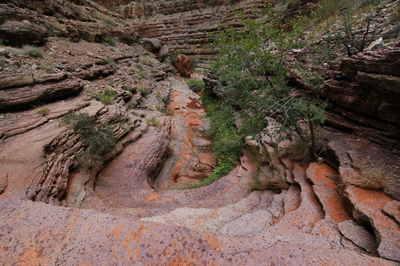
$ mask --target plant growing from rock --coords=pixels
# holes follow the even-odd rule
[[[234,121],[234,116],[239,116],[242,122],[237,132],[242,136],[259,134],[268,124],[268,118],[274,118],[279,125],[277,140],[282,139],[295,133],[299,116],[308,121],[310,127],[313,157],[316,157],[315,150],[315,144],[314,129],[323,122],[324,105],[320,105],[318,95],[314,87],[310,90],[301,90],[293,91],[287,84],[285,76],[287,72],[284,63],[286,59],[284,54],[289,50],[298,46],[303,30],[299,17],[291,21],[291,30],[286,32],[278,22],[280,17],[270,8],[269,13],[264,19],[258,20],[242,19],[243,27],[239,29],[232,27],[227,27],[215,37],[214,46],[220,50],[217,61],[211,68],[213,72],[220,76],[223,108],[227,110],[225,117],[231,116]]]
[[[44,105],[36,107],[35,111],[38,115],[39,114],[43,116],[45,116],[50,112],[50,108],[47,105]]]
[[[103,92],[99,97],[100,97],[100,100],[103,104],[108,105],[114,103],[117,98],[117,93],[115,91],[108,88],[105,88]]]
[[[372,166],[363,161],[359,166],[359,177],[349,180],[350,184],[361,187],[367,189],[378,190],[382,190],[388,187],[394,182],[392,178],[393,173],[387,165]]]
[[[42,57],[43,55],[43,50],[42,48],[30,45],[24,45],[22,48],[22,53],[31,57]]]
[[[105,154],[113,149],[116,143],[116,139],[110,126],[104,123],[98,122],[97,123],[96,118],[91,117],[85,113],[77,113],[73,112],[66,115],[62,118],[62,123],[67,125],[69,127],[75,132],[81,135],[85,146],[85,148],[80,155],[84,157],[86,156],[100,158]]]
[[[188,84],[189,88],[195,92],[200,92],[205,88],[205,84],[203,80],[199,80],[191,79],[192,80],[187,81],[187,86]]]
[[[144,88],[139,88],[138,90],[141,94],[144,98],[145,97],[149,94],[150,94],[150,91]]]

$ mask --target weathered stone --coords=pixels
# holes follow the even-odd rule
[[[328,108],[329,111],[334,113],[338,116],[332,115],[326,117],[327,124],[338,127],[346,126],[353,133],[367,138],[393,150],[398,148],[399,139],[400,111],[400,106],[397,100],[400,96],[400,75],[398,70],[400,67],[400,48],[397,47],[393,49],[384,49],[377,51],[369,51],[355,55],[357,56],[343,58],[341,64],[341,73],[326,81],[324,86],[321,90],[321,95],[329,99],[332,103]],[[341,118],[347,121],[345,122],[340,122]]]
[[[225,225],[220,229],[220,233],[224,235],[234,237],[249,236],[253,235],[262,230],[265,226],[272,225],[274,223],[272,214],[269,211],[260,209],[252,213],[248,213],[235,220],[232,221]]]
[[[37,24],[26,21],[18,21],[8,20],[0,26],[0,37],[4,43],[9,44],[15,45],[32,44],[41,44],[45,42],[45,37],[47,37],[47,32],[46,28],[41,26]]]
[[[140,43],[146,50],[152,53],[159,53],[162,47],[162,44],[160,40],[155,38],[143,38]]]
[[[356,223],[363,225],[372,226],[379,245],[378,252],[381,257],[400,262],[400,225],[396,221],[385,215],[382,211],[383,206],[388,202],[393,201],[387,196],[381,192],[364,189],[352,186],[348,186],[343,194],[347,199],[352,209],[352,214]]]
[[[10,76],[0,77],[0,89],[3,89],[17,87],[33,85],[35,82],[32,76],[30,75],[14,75]]]
[[[67,79],[58,83],[50,84],[38,84],[33,86],[16,88],[4,90],[0,90],[0,111],[9,110],[11,109],[31,107],[31,105],[38,104],[45,102],[49,102],[60,99],[63,99],[70,96],[75,95],[81,91],[82,87],[79,81],[71,79]]]
[[[382,211],[387,215],[394,219],[400,224],[400,202],[398,201],[389,201],[391,202],[387,202],[383,207]]]
[[[266,263],[296,265],[328,265],[334,263],[345,265],[350,261],[352,265],[395,265],[394,263],[380,259],[363,255],[337,247],[333,247],[315,237],[299,234],[287,237],[268,235],[254,239],[238,238],[231,238],[212,233],[201,233],[187,228],[140,221],[135,221],[117,216],[99,213],[92,210],[84,210],[50,206],[45,204],[26,201],[20,201],[0,196],[0,230],[4,236],[0,240],[0,245],[4,247],[0,251],[0,263],[5,264],[15,264],[19,263],[28,264],[70,264],[89,263],[95,265],[104,264],[134,264],[138,262],[150,265],[188,264],[199,265],[205,264],[224,265],[261,265]],[[32,234],[36,234],[34,243],[30,241]]]
[[[323,163],[311,163],[306,172],[307,177],[313,185],[313,189],[315,193],[319,199],[325,212],[325,220],[329,221],[335,224],[351,219],[346,209],[343,198],[338,192],[338,188],[334,181],[329,177],[336,174],[334,170],[327,165]]]
[[[160,53],[158,58],[160,62],[163,62],[168,58],[169,54],[169,49],[167,45],[163,45],[161,48]]]
[[[369,252],[371,252],[375,251],[378,245],[375,237],[370,233],[363,227],[358,225],[354,222],[350,220],[349,220],[339,223],[339,229],[342,234],[347,238],[349,239],[355,244],[360,247]]]
[[[192,72],[192,68],[193,64],[189,57],[185,56],[187,55],[179,54],[174,60],[174,65],[175,67],[183,77],[189,78]]]

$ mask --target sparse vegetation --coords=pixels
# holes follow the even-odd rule
[[[116,139],[110,126],[104,123],[97,122],[95,118],[91,117],[85,113],[76,113],[74,112],[67,115],[62,118],[62,123],[67,125],[75,132],[80,134],[84,141],[86,148],[82,151],[81,156],[85,157],[87,156],[99,158],[105,154],[113,149],[116,143]]]
[[[41,105],[43,106],[39,106],[35,108],[35,112],[38,114],[43,115],[41,116],[45,116],[50,112],[50,108],[46,105]]]
[[[115,91],[108,88],[105,88],[103,92],[100,96],[100,101],[104,104],[108,105],[114,103],[117,98],[117,93]]]
[[[127,91],[131,92],[134,90],[132,88],[125,85],[124,86],[123,84],[122,89]]]
[[[107,44],[111,46],[115,46],[116,42],[117,44],[117,39],[116,39],[111,36],[107,37],[105,41],[106,43]]]
[[[139,88],[138,90],[141,94],[144,98],[145,97],[149,94],[150,94],[150,91],[144,88]]]
[[[146,120],[146,121],[149,126],[161,127],[159,126],[161,126],[161,122],[160,121],[155,118],[157,117],[152,117]]]
[[[118,65],[117,64],[114,60],[113,58],[109,58],[108,57],[107,62],[113,69],[118,69]]]
[[[359,165],[359,174],[360,174],[359,178],[349,180],[350,184],[361,187],[367,189],[378,190],[382,190],[386,188],[393,183],[393,174],[389,167],[385,165],[373,166],[364,162]]]
[[[26,55],[33,57],[42,57],[44,52],[42,48],[30,45],[24,45],[22,48],[22,52],[25,56]]]
[[[253,181],[251,184],[251,191],[259,191],[270,190],[276,193],[281,193],[282,190],[287,190],[289,189],[289,185],[285,182],[282,180],[275,180],[268,177],[267,176],[265,181],[261,181],[258,175],[255,175],[257,176],[253,177]]]
[[[187,86],[188,84],[189,88],[195,92],[200,92],[205,88],[205,84],[203,80],[199,80],[191,79],[192,80],[187,81]]]

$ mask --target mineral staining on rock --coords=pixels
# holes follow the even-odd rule
[[[210,128],[199,94],[189,90],[186,84],[186,77],[199,78],[187,55],[200,60],[200,64],[209,63],[214,51],[203,46],[210,41],[206,32],[217,31],[216,20],[235,26],[235,17],[225,0],[207,1],[150,1],[146,4],[118,1],[122,5],[115,8],[121,15],[135,20],[123,20],[103,6],[111,7],[111,1],[74,1],[70,3],[15,0],[7,4],[0,4],[0,37],[3,41],[0,47],[0,232],[0,264],[49,265],[57,264],[220,265],[322,265],[396,265],[400,260],[400,213],[398,184],[391,184],[384,192],[368,190],[340,183],[359,174],[364,158],[376,165],[388,162],[393,166],[400,165],[397,156],[376,144],[392,149],[397,146],[398,118],[398,47],[362,53],[331,66],[320,95],[330,98],[332,103],[327,114],[327,125],[343,129],[357,136],[327,128],[327,144],[320,154],[329,165],[320,162],[305,165],[284,157],[283,147],[287,148],[291,144],[278,145],[278,154],[274,152],[272,132],[267,132],[257,147],[250,139],[245,142],[269,159],[258,161],[245,149],[234,171],[208,186],[190,190],[173,190],[195,184],[208,176],[216,165],[212,152],[212,139],[204,133]],[[80,135],[61,123],[62,117],[73,112],[86,114],[97,123],[107,123],[118,142],[114,149],[100,158],[81,156],[88,145]],[[250,192],[252,182],[261,169],[283,178],[289,187],[278,192],[267,190]],[[242,9],[248,16],[251,6],[255,14],[260,14],[261,1],[232,1],[234,10]],[[41,45],[38,56],[25,55],[21,49],[3,45],[28,44]],[[168,51],[183,53],[176,65],[181,76],[173,75],[174,69],[166,60]],[[205,82],[213,87],[218,95],[217,78],[210,74]]]

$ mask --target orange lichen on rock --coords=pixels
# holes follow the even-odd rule
[[[124,225],[121,223],[119,223],[116,227],[109,232],[110,236],[111,235],[113,234],[116,240],[120,240],[118,239],[120,238],[124,228]]]
[[[150,193],[145,201],[148,202],[158,199],[160,196],[160,194],[158,193]]]
[[[348,213],[342,196],[338,192],[338,188],[334,181],[329,177],[337,173],[327,165],[323,163],[311,163],[306,172],[307,177],[313,184],[313,189],[318,198],[322,205],[325,212],[325,218],[336,223],[342,222],[351,219],[350,215]]]

